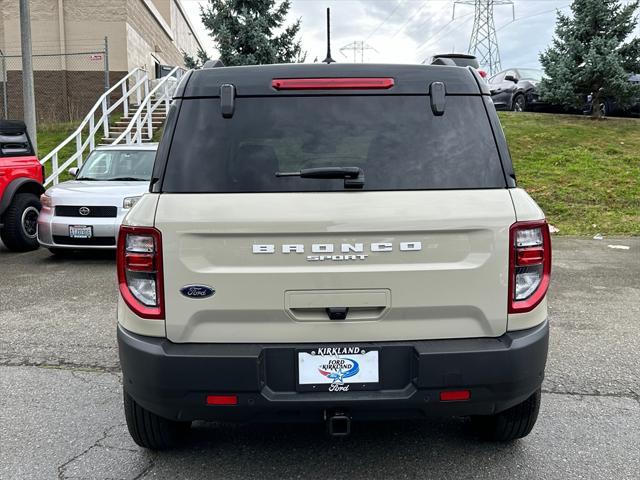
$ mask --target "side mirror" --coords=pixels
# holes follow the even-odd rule
[[[518,83],[518,79],[515,76],[511,75],[507,75],[506,77],[505,75],[505,80],[508,81],[515,82],[513,83]]]
[[[69,169],[68,172],[71,176],[75,178],[77,176],[79,169],[78,167],[73,167]]]

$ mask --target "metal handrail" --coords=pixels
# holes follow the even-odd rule
[[[175,67],[149,92],[142,102],[126,128],[112,143],[114,145],[126,140],[126,144],[136,143],[141,145],[143,131],[146,127],[146,134],[148,139],[152,139],[153,135],[153,128],[152,123],[153,113],[160,105],[165,104],[165,111],[168,111],[175,89],[186,70],[180,67]],[[153,97],[159,92],[162,87],[162,94],[152,103]],[[175,84],[170,88],[169,79],[175,79]],[[142,113],[146,108],[146,114],[142,118]],[[135,131],[133,137],[131,133],[135,126]]]
[[[135,68],[108,90],[102,94],[74,132],[44,157],[39,161],[43,165],[50,161],[52,162],[52,172],[46,179],[43,185],[47,186],[52,183],[56,185],[59,181],[59,175],[75,161],[78,167],[82,167],[83,153],[88,146],[91,151],[95,146],[95,135],[102,126],[104,137],[109,137],[109,115],[122,104],[126,116],[129,109],[129,99],[134,93],[139,104],[141,96],[140,90],[144,90],[144,95],[148,97],[149,81],[147,72],[142,68]],[[76,144],[76,152],[59,166],[59,152],[74,140]],[[110,106],[108,106],[108,97],[118,88],[122,88],[122,96]],[[87,135],[83,142],[82,131],[89,124]],[[101,116],[96,120],[95,114],[101,108]],[[133,85],[128,89],[129,80],[133,81]]]

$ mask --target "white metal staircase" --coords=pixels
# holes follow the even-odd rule
[[[140,143],[152,141],[154,132],[161,127],[166,117],[174,91],[184,72],[182,68],[176,67],[168,75],[157,80],[151,80],[145,69],[135,68],[101,96],[73,133],[39,161],[44,165],[51,161],[51,172],[44,181],[45,187],[59,182],[60,174],[73,165],[80,167],[84,159],[96,146],[96,138],[101,139],[98,144]],[[108,100],[115,91],[121,91],[121,97],[109,106]],[[110,123],[110,118],[116,116],[120,111],[124,114],[120,119]]]

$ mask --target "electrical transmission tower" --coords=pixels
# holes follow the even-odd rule
[[[360,63],[364,63],[364,50],[372,50],[378,52],[376,49],[364,41],[355,41],[340,48],[340,52],[346,59],[347,55],[343,51],[349,50],[353,50],[353,62],[357,64],[358,52],[360,57]]]
[[[453,6],[453,19],[455,19],[455,4],[472,5],[475,7],[475,13],[473,29],[469,45],[468,52],[476,56],[481,66],[487,70],[492,75],[501,70],[501,63],[494,19],[494,7],[497,5],[511,5],[513,17],[515,21],[515,8],[512,0],[455,0]]]

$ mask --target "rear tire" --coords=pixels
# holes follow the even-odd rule
[[[41,206],[39,199],[36,195],[29,193],[18,193],[14,198],[4,214],[4,226],[0,232],[0,237],[7,248],[14,251],[22,252],[37,249],[39,245],[37,238],[37,219]]]
[[[131,396],[124,391],[124,408],[126,421],[129,432],[135,443],[144,448],[155,450],[162,450],[171,448],[177,446],[188,431],[190,427],[190,422],[179,422],[166,419],[155,414],[145,409],[135,402]]]
[[[522,94],[518,94],[514,97],[512,107],[512,111],[519,112],[524,112],[526,109],[526,99],[524,95]]]
[[[538,416],[541,400],[541,391],[539,388],[536,392],[523,402],[507,410],[495,415],[472,417],[472,421],[475,428],[482,436],[490,440],[502,442],[509,442],[526,436],[530,433],[534,426]]]

